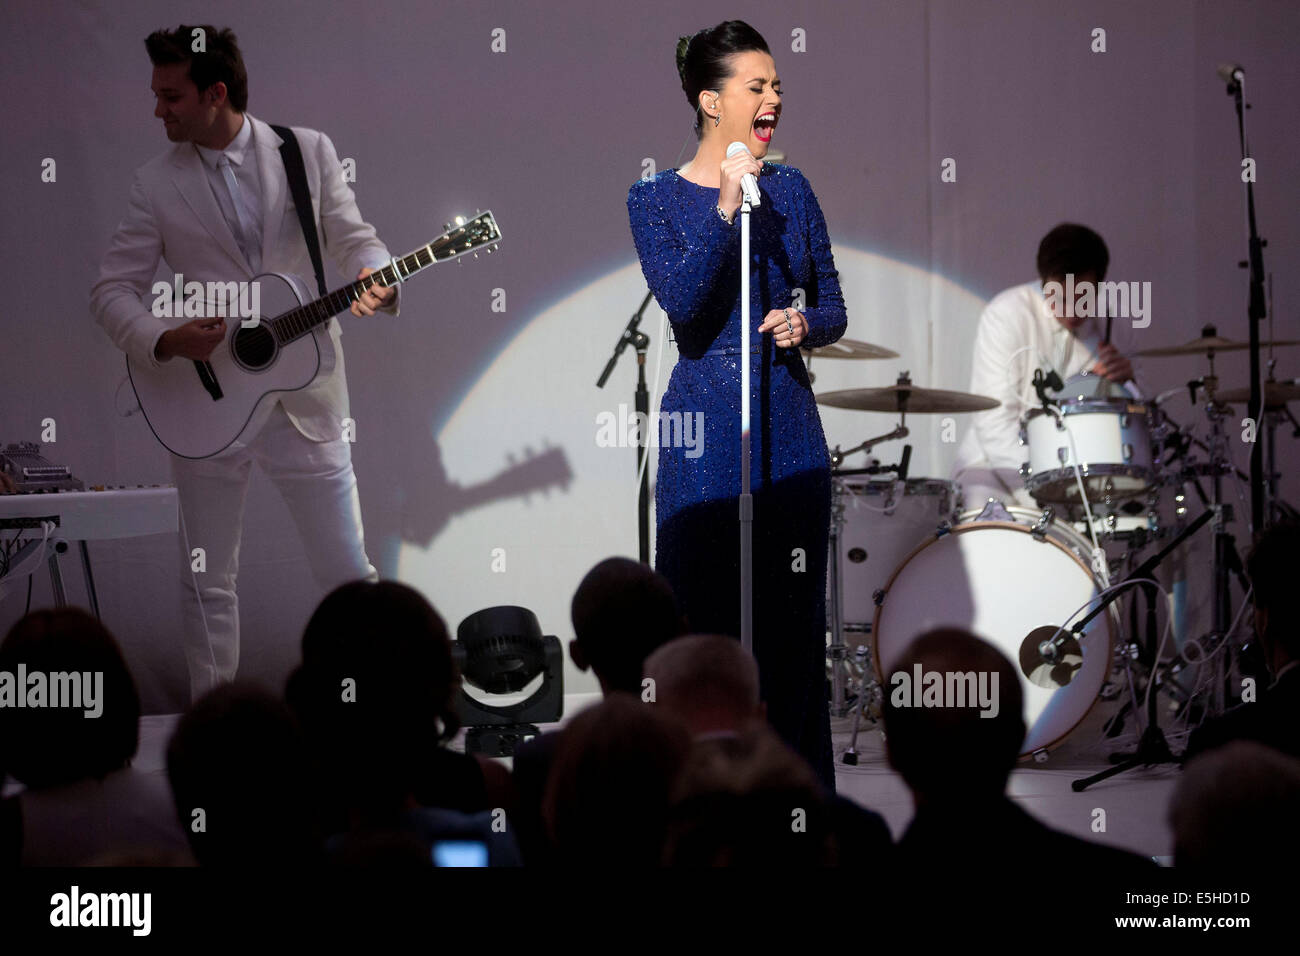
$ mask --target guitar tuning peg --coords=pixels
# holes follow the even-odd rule
[[[490,246],[485,248],[485,253],[488,255],[492,254],[493,250]]]
[[[499,250],[499,243],[495,244],[494,244],[493,248],[497,250]]]
[[[478,253],[474,251],[473,256],[476,260],[478,257]]]
[[[450,222],[446,222],[445,224],[444,222],[444,231],[448,231],[448,233],[451,229],[451,225]]]

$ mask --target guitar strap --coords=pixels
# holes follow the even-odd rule
[[[288,127],[272,125],[271,129],[284,140],[279,150],[285,167],[288,183],[315,272],[319,293],[323,298],[327,293],[318,236],[315,224],[303,158],[296,137]]]

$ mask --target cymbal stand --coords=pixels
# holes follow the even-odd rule
[[[877,437],[867,439],[855,446],[843,451],[838,445],[829,451],[831,468],[839,468],[846,457],[861,451],[869,452],[877,445],[884,442],[908,437],[911,433],[905,425],[905,412],[900,412],[899,424],[891,431]]]

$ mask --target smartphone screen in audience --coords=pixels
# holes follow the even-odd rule
[[[444,840],[433,843],[432,853],[434,864],[438,867],[488,867],[488,851],[485,843],[481,841],[457,840]]]

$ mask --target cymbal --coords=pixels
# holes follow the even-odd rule
[[[1300,385],[1292,383],[1272,382],[1266,382],[1262,390],[1265,406],[1279,406],[1300,398]],[[1214,396],[1217,401],[1228,403],[1248,403],[1250,398],[1250,387],[1245,387],[1218,390]]]
[[[1149,348],[1135,352],[1135,356],[1150,357],[1167,357],[1189,355],[1200,355],[1212,353],[1245,350],[1249,348],[1249,343],[1224,338],[1211,333],[1178,345]],[[1270,342],[1260,341],[1260,348],[1300,345],[1300,340],[1275,340]]]
[[[857,340],[842,338],[836,342],[826,346],[804,349],[805,353],[811,357],[833,359],[890,359],[899,357],[899,353],[883,347]]]
[[[815,398],[819,404],[835,407],[866,411],[916,414],[920,413],[971,412],[991,409],[1000,406],[1000,401],[981,395],[956,391],[920,388],[901,377],[899,383],[889,387],[839,390],[824,393]]]

